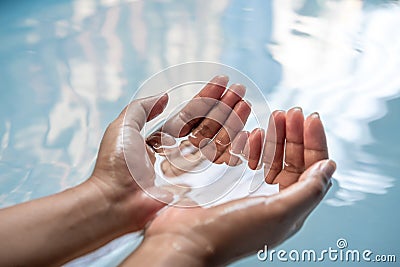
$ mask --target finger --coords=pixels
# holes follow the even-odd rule
[[[138,184],[143,188],[147,188],[153,185],[155,176],[155,174],[152,162],[155,158],[151,158],[146,145],[140,132],[146,121],[153,118],[160,113],[165,107],[168,101],[168,95],[164,94],[165,95],[136,100],[130,103],[120,115],[120,118],[124,115],[123,128],[122,126],[123,134],[122,147],[127,165],[129,171],[137,184]]]
[[[250,104],[243,100],[237,103],[221,129],[211,142],[209,142],[206,146],[202,147],[202,152],[209,160],[213,162],[219,158],[225,151],[229,146],[230,143],[243,128],[250,114],[251,110]]]
[[[271,184],[277,176],[281,171],[283,166],[283,161],[284,151],[286,132],[286,115],[285,111],[274,111],[271,116],[269,122],[267,133],[266,140],[263,153],[264,173],[266,174],[265,181]]]
[[[176,148],[175,146],[177,141],[175,138],[165,133],[158,131],[156,131],[146,138],[146,142],[153,150],[161,155],[165,155],[169,153]]]
[[[214,216],[218,216],[221,221],[229,222],[229,227],[225,228],[226,233],[221,234],[227,234],[234,239],[235,235],[243,235],[243,233],[249,232],[248,237],[252,237],[250,245],[263,239],[263,233],[271,235],[271,231],[270,224],[275,231],[274,225],[279,225],[280,229],[284,230],[284,225],[291,226],[306,214],[311,212],[326,194],[329,188],[330,178],[337,167],[334,162],[330,160],[325,160],[317,163],[307,170],[301,177],[297,183],[275,195],[264,197],[253,197],[236,200],[211,208],[210,209]],[[258,234],[261,238],[254,237],[254,234]],[[220,241],[216,238],[215,243]],[[225,240],[220,240],[221,243]]]
[[[251,107],[249,103],[243,100],[237,103],[222,128],[214,138],[214,142],[219,146],[223,147],[231,143],[239,132],[243,129],[251,112]]]
[[[188,134],[196,124],[197,125],[204,117],[214,106],[220,98],[224,92],[226,88],[228,81],[228,76],[216,76],[178,113],[168,120],[162,127],[162,131],[171,135],[175,137],[182,137]]]
[[[308,116],[304,124],[304,154],[305,168],[309,167],[316,162],[328,158],[328,151],[325,133],[323,126],[318,113],[313,113],[309,116]]]
[[[247,131],[241,131],[236,137],[234,141],[232,143],[231,149],[233,154],[243,154],[245,146],[247,142],[250,135],[251,134]]]
[[[264,139],[265,134],[263,130],[258,128],[256,129],[255,129],[251,132],[244,150],[244,154],[246,159],[248,160],[248,164],[249,168],[255,170],[258,166],[261,156]]]
[[[242,131],[237,134],[237,135],[232,143],[233,144],[230,144],[229,148],[225,150],[223,154],[215,161],[215,163],[220,164],[225,163],[230,166],[235,166],[240,165],[242,161],[239,156],[244,154],[243,153],[244,149],[250,135],[250,133],[246,131]]]
[[[146,121],[150,121],[157,116],[162,113],[166,106],[168,102],[168,94],[164,94],[160,96],[155,96],[141,99],[133,101],[120,113],[119,118],[124,117],[124,125],[131,126],[135,129],[139,131],[142,129]]]
[[[293,108],[288,111],[286,118],[286,133],[285,156],[284,161],[283,174],[278,176],[274,183],[280,183],[286,187],[297,181],[300,176],[304,171],[304,148],[303,139],[304,117],[301,108]]]
[[[166,154],[166,158],[161,162],[161,169],[166,177],[177,177],[185,173],[190,172],[197,166],[202,163],[202,156],[199,149],[193,146],[189,141],[186,140],[180,143],[179,147],[174,148],[170,153]]]
[[[189,153],[184,155],[180,154],[172,160],[171,162],[169,158],[166,159],[161,162],[161,169],[163,173],[166,177],[178,177],[186,173],[190,172],[200,164],[202,163],[201,156],[202,155],[198,152],[193,152],[195,153]]]
[[[243,85],[238,84],[234,84],[229,88],[218,102],[206,116],[208,116],[203,120],[202,120],[198,126],[193,130],[192,134],[189,138],[193,145],[198,147],[201,141],[207,138],[213,138],[218,132],[227,119],[229,115],[232,111],[237,103],[244,97],[246,89]]]

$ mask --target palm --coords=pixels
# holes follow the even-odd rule
[[[111,192],[111,198],[118,199],[129,199],[132,216],[136,214],[131,230],[138,230],[161,208],[168,202],[172,200],[170,193],[154,186],[155,171],[153,166],[155,158],[153,149],[149,147],[159,141],[156,135],[151,136],[145,141],[140,132],[146,122],[152,119],[162,112],[168,101],[168,95],[137,100],[129,104],[119,116],[107,129],[102,141],[91,181],[97,184],[107,192]],[[228,81],[227,77],[217,76],[209,83],[175,116],[168,120],[160,130],[171,137],[181,137],[191,133],[192,143],[196,146],[200,145],[201,140],[210,137],[214,137],[217,144],[229,143],[241,129],[250,113],[250,106],[242,100],[246,89],[240,85],[233,85],[226,91]],[[226,121],[229,125],[230,121],[239,119],[240,123],[234,122],[239,128],[231,127],[235,132],[227,132],[222,126]],[[225,153],[226,146],[220,145],[215,158],[209,158],[214,161]],[[140,189],[146,189],[145,193]]]
[[[282,112],[274,112],[273,117],[276,129],[276,140],[273,144],[267,142],[266,149],[271,145],[276,146],[274,157],[264,157],[265,163],[270,163],[271,168],[266,178],[267,183],[279,183],[283,189],[280,193],[269,197],[245,198],[207,209],[200,207],[185,209],[173,207],[167,209],[153,220],[146,232],[145,237],[164,235],[182,236],[197,244],[199,249],[209,248],[211,254],[224,255],[224,250],[231,251],[234,243],[235,249],[233,256],[249,253],[260,248],[267,242],[269,246],[275,246],[297,231],[307,216],[326,192],[326,188],[322,184],[311,177],[320,166],[315,163],[328,157],[325,134],[319,116],[313,114],[305,120],[300,109],[292,109],[286,114]],[[227,260],[233,255],[226,255]],[[315,167],[310,168],[314,163]]]

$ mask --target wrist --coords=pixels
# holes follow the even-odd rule
[[[93,179],[88,179],[88,180],[73,188],[71,190],[77,199],[77,204],[79,207],[80,213],[85,222],[91,222],[90,226],[94,234],[99,236],[93,237],[99,239],[100,235],[110,240],[126,233],[130,231],[127,230],[129,222],[125,219],[126,215],[122,206],[123,201],[118,202],[113,199],[104,188]]]
[[[167,192],[158,192],[157,199],[162,199],[164,202],[159,201],[154,199],[147,194],[132,181],[124,184],[114,184],[105,182],[104,179],[95,176],[93,176],[81,185],[87,184],[94,188],[97,192],[97,198],[101,200],[109,209],[114,221],[118,226],[118,230],[123,234],[136,231],[143,229],[147,222],[151,220],[155,214],[169,202],[172,200],[172,195]]]
[[[177,267],[184,266],[188,266],[199,267],[208,266],[207,261],[207,256],[203,252],[203,248],[199,249],[198,245],[188,238],[171,234],[162,234],[144,238],[142,244],[125,260],[121,266],[173,266]]]
[[[137,229],[131,229],[134,222],[132,217],[133,215],[129,203],[132,203],[132,199],[136,197],[135,192],[131,191],[130,194],[125,190],[117,190],[99,178],[93,176],[78,186],[79,190],[83,191],[83,194],[91,192],[91,197],[96,204],[102,207],[102,211],[108,215],[106,219],[106,224],[110,226],[109,228],[111,232],[117,233],[122,235]]]

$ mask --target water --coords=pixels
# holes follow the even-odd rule
[[[270,166],[261,162],[258,167],[259,171],[253,171],[257,167],[247,168],[248,162],[244,156],[247,134],[258,128],[266,129],[272,112],[261,90],[247,77],[237,70],[226,65],[210,62],[194,61],[172,66],[157,73],[144,82],[132,98],[137,99],[151,95],[161,95],[167,92],[169,100],[163,112],[145,125],[141,132],[155,152],[155,185],[166,189],[176,195],[174,199],[188,198],[193,201],[191,205],[214,205],[223,203],[229,200],[245,197],[249,195],[267,195],[277,192],[277,187],[265,184],[263,170],[268,171]],[[215,99],[208,96],[210,91],[223,93],[225,86],[229,87],[230,102],[237,101],[230,104],[226,102],[219,102],[217,107],[207,110],[215,104]],[[128,167],[134,174],[134,165],[135,149],[125,148],[125,155],[128,163]],[[189,130],[186,124],[182,124],[182,116],[188,124],[193,118],[197,120],[195,128]],[[124,121],[131,121],[135,119],[135,113],[128,109]],[[273,122],[268,137],[270,143],[275,143],[274,126]],[[137,179],[137,183],[144,189],[154,186],[146,181]],[[215,135],[204,138],[204,134],[208,136],[210,132],[210,127],[215,130]],[[267,153],[273,155],[275,147],[271,147]],[[129,139],[123,139],[125,144],[131,143]],[[186,115],[177,117],[182,110]],[[210,125],[210,120],[214,122],[215,129]],[[206,113],[206,120],[200,121]],[[248,103],[242,102],[236,102],[242,99]],[[222,72],[226,77],[219,76]],[[222,159],[226,162],[220,165]],[[203,124],[207,119],[208,125]],[[199,94],[203,96],[193,98]],[[232,153],[232,147],[236,152]]]
[[[7,206],[60,191],[84,180],[89,176],[100,140],[106,126],[123,108],[135,90],[149,76],[168,66],[193,60],[217,61],[234,67],[246,74],[262,89],[272,109],[286,109],[293,106],[302,106],[306,114],[318,110],[325,124],[331,156],[338,164],[334,185],[328,196],[312,215],[298,234],[279,247],[288,251],[295,249],[311,249],[320,250],[335,246],[338,238],[345,238],[352,249],[368,249],[380,254],[395,254],[400,257],[397,246],[399,239],[397,207],[400,193],[398,182],[400,147],[396,139],[399,135],[400,79],[398,72],[400,64],[400,8],[397,1],[311,1],[260,1],[96,1],[92,0],[66,1],[1,1],[0,6],[0,82],[1,86],[0,101],[0,206]],[[131,251],[136,238],[130,235],[112,243],[88,258],[82,259],[74,264],[104,266],[114,266]],[[255,255],[232,264],[234,266],[264,266],[271,263],[258,261]],[[345,263],[325,262],[323,266],[337,266]],[[303,262],[296,265],[307,266],[311,264]],[[363,263],[346,263],[357,266]],[[287,263],[273,262],[279,266]]]

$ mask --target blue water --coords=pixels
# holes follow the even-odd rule
[[[398,205],[400,198],[399,176],[400,170],[400,145],[397,140],[400,130],[399,116],[400,112],[400,7],[397,1],[302,0],[250,1],[143,1],[87,0],[61,1],[40,0],[34,1],[0,1],[0,206],[4,207],[57,192],[85,180],[91,171],[102,134],[106,126],[120,111],[145,79],[168,66],[194,60],[216,61],[237,68],[254,80],[263,91],[273,108],[285,109],[294,106],[302,106],[305,113],[319,111],[327,130],[331,157],[339,163],[334,185],[328,196],[310,217],[301,231],[278,248],[286,251],[312,249],[319,251],[334,247],[338,238],[346,238],[349,249],[369,249],[378,254],[394,254],[400,262],[398,244],[400,239]],[[115,266],[132,250],[136,238],[127,235],[123,241],[115,242],[74,265]],[[234,266],[265,266],[273,263],[259,261],[255,255],[232,264]],[[338,266],[342,265],[365,266],[361,263],[349,263],[326,261],[323,266]],[[275,261],[274,266],[293,264]],[[299,262],[298,266],[310,266],[309,262]],[[396,262],[378,265],[396,266]]]

